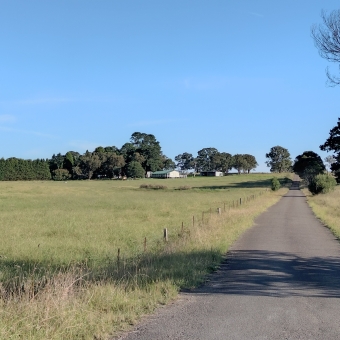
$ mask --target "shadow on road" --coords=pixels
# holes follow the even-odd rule
[[[262,296],[267,296],[284,297],[289,296],[340,297],[340,258],[330,258],[314,257],[308,258],[300,257],[295,254],[277,252],[261,251],[232,251],[229,255],[225,263],[222,264],[219,271],[212,275],[208,284],[198,289],[196,293],[221,294],[228,294]]]

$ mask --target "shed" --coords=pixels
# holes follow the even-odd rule
[[[223,176],[223,172],[219,171],[204,171],[200,172],[201,176],[214,176],[218,177]]]
[[[157,171],[152,173],[151,176],[153,178],[180,178],[180,175],[178,171],[174,170],[164,170],[162,171]]]

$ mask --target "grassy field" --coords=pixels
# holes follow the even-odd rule
[[[304,191],[307,196],[309,204],[317,217],[333,232],[336,237],[340,240],[340,186],[338,185],[335,190],[327,194],[321,194],[313,196],[305,189]]]
[[[154,179],[118,181],[21,182],[0,182],[0,231],[0,339],[104,339],[131,326],[143,315],[151,312],[160,304],[164,304],[175,298],[181,288],[192,288],[204,282],[204,277],[218,266],[231,243],[244,231],[252,225],[254,218],[279,199],[286,189],[275,192],[269,191],[271,174],[252,174],[217,178],[191,178],[176,180],[160,180]],[[166,185],[167,189],[140,189],[141,184]],[[168,230],[169,242],[163,242],[163,228]],[[217,208],[221,208],[221,215],[217,214]]]

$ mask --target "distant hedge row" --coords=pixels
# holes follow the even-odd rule
[[[2,158],[0,160],[0,180],[3,181],[31,180],[51,180],[51,175],[49,167],[49,162],[43,159],[29,160],[20,159],[16,158],[10,158],[6,159]]]

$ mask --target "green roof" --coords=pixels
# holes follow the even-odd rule
[[[177,171],[175,170],[164,170],[162,171],[157,171],[152,173],[152,175],[157,174],[167,174],[173,171]]]

